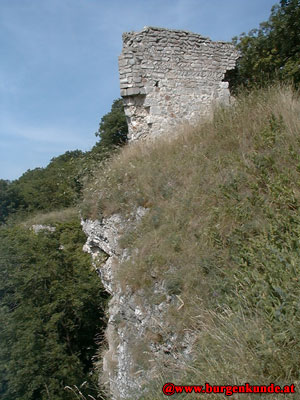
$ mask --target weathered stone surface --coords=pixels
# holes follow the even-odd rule
[[[88,220],[82,221],[82,226],[83,230],[87,236],[87,241],[82,250],[91,254],[96,269],[100,277],[105,288],[110,294],[114,294],[113,285],[114,280],[113,277],[113,269],[114,261],[120,259],[122,252],[118,245],[119,237],[125,228],[126,223],[120,215],[116,214],[106,219],[91,221],[93,220]]]
[[[158,299],[155,303],[149,301],[149,296],[144,289],[133,291],[127,286],[121,286],[117,274],[120,263],[129,257],[126,249],[121,249],[119,245],[119,238],[129,229],[134,229],[147,210],[139,207],[129,219],[125,219],[118,214],[113,215],[100,221],[82,220],[82,227],[87,236],[87,241],[83,249],[92,255],[94,265],[98,272],[106,289],[112,296],[109,303],[108,312],[109,319],[106,334],[108,349],[103,356],[103,375],[102,379],[110,388],[111,397],[115,400],[124,399],[138,399],[150,380],[156,377],[161,366],[173,363],[180,364],[181,358],[190,357],[192,341],[189,333],[183,338],[178,346],[177,336],[173,332],[172,326],[168,326],[166,315],[171,304],[180,309],[181,302],[176,295],[169,295],[164,282],[157,281],[154,285],[153,295]],[[106,259],[103,263],[103,252],[107,255]],[[155,276],[151,277],[155,280]]]
[[[228,105],[230,98],[228,83],[223,81],[226,71],[234,68],[238,54],[233,45],[225,42],[214,42],[207,38],[200,35],[185,31],[150,27],[146,27],[140,32],[123,33],[123,49],[119,59],[119,69],[121,81],[121,95],[124,101],[128,124],[130,141],[140,138],[157,136],[164,132],[170,131],[179,123],[187,122],[192,123],[197,122],[201,117],[209,115],[213,104],[220,101]],[[185,108],[188,104],[193,107]]]
[[[42,231],[44,231],[55,232],[56,228],[52,226],[39,224],[34,224],[36,225],[32,225],[32,229],[36,234]]]

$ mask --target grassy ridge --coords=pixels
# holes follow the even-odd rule
[[[134,144],[126,148],[109,163],[105,171],[101,170],[96,180],[86,189],[83,209],[88,216],[109,215],[116,212],[127,214],[138,205],[149,209],[139,228],[122,239],[123,246],[135,251],[129,261],[120,266],[119,278],[122,285],[129,284],[133,289],[146,288],[149,299],[155,302],[152,289],[156,280],[165,280],[169,294],[179,295],[184,304],[179,314],[176,308],[170,311],[170,321],[179,338],[184,329],[193,329],[197,337],[194,347],[194,361],[176,372],[173,367],[162,370],[162,378],[150,398],[158,398],[161,381],[176,379],[176,383],[242,384],[246,382],[266,384],[273,382],[281,384],[299,383],[300,327],[300,290],[299,286],[300,266],[300,185],[300,101],[296,94],[288,87],[272,87],[266,90],[240,96],[232,108],[217,109],[212,120],[192,129],[187,129],[175,138],[162,138],[153,143]],[[250,399],[254,396],[243,394],[234,398]],[[284,395],[270,395],[276,400]]]

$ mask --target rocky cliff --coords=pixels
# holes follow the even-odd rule
[[[83,249],[92,255],[94,264],[106,289],[111,295],[108,310],[108,323],[106,334],[108,348],[103,357],[103,380],[108,385],[113,400],[139,398],[150,382],[161,382],[161,369],[165,372],[170,368],[173,376],[183,363],[192,357],[193,336],[190,330],[174,331],[171,318],[167,318],[171,306],[175,313],[180,313],[184,305],[180,292],[166,287],[169,283],[157,276],[155,272],[151,272],[151,297],[143,287],[134,290],[117,276],[122,272],[122,265],[133,256],[125,245],[121,245],[122,239],[128,232],[137,228],[146,213],[146,208],[136,207],[126,218],[120,214],[113,214],[95,221],[87,220],[82,222],[83,229],[87,236],[87,242]],[[123,35],[124,46],[119,61],[121,89],[129,128],[129,141],[159,135],[164,131],[184,121],[194,122],[210,113],[212,105],[217,101],[229,102],[228,82],[223,82],[225,72],[234,67],[238,54],[232,45],[224,42],[213,42],[209,39],[189,32],[154,28],[146,28],[138,33],[127,33]],[[169,272],[171,275],[173,266],[169,265]]]
[[[90,220],[82,221],[82,227],[88,238],[83,250],[92,255],[94,265],[106,289],[112,295],[107,312],[109,317],[106,333],[108,348],[103,355],[103,374],[100,379],[102,383],[109,387],[110,396],[114,399],[130,399],[139,398],[149,383],[159,380],[162,367],[180,368],[180,362],[191,357],[190,353],[192,341],[192,337],[189,332],[179,338],[172,329],[172,324],[168,324],[166,316],[170,305],[176,307],[178,311],[184,306],[180,296],[174,294],[170,295],[166,287],[166,282],[157,280],[155,275],[151,275],[154,282],[152,294],[157,298],[156,302],[149,301],[145,291],[141,289],[133,292],[129,286],[121,287],[117,275],[121,263],[126,261],[130,256],[127,249],[120,246],[120,240],[128,230],[135,229],[145,214],[147,210],[139,206],[127,220],[119,214],[115,214],[109,217],[94,221]]]

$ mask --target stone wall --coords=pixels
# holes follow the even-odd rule
[[[159,135],[164,131],[171,131],[174,126],[185,121],[192,123],[209,114],[214,103],[220,101],[228,103],[230,96],[227,82],[223,81],[226,71],[234,68],[238,53],[232,44],[225,42],[214,42],[209,39],[198,34],[180,30],[171,30],[160,28],[146,27],[140,32],[123,33],[123,49],[119,59],[119,65],[121,92],[124,101],[129,130],[129,140],[134,140],[148,136],[153,137]]]

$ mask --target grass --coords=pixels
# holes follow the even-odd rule
[[[73,397],[74,399],[85,400],[94,400],[98,399],[105,400],[105,396],[104,398],[99,392],[96,396],[96,398],[92,395],[90,394],[85,394],[82,392],[85,387],[87,383],[85,380],[79,387],[75,385],[71,386],[65,386],[65,390],[70,392],[74,395]]]
[[[74,219],[79,217],[79,210],[74,207],[68,207],[70,208],[65,208],[61,210],[57,210],[49,212],[41,212],[34,214],[36,215],[31,216],[20,224],[26,228],[30,228],[33,225],[49,225],[53,224],[66,222]]]
[[[185,329],[190,329],[196,337],[193,350],[194,361],[183,365],[179,372],[173,367],[161,369],[157,387],[154,382],[151,400],[159,397],[161,382],[176,379],[176,383],[241,384],[245,382],[260,384],[278,383],[295,384],[299,389],[300,371],[300,289],[299,285],[300,265],[300,99],[289,87],[276,86],[240,96],[231,108],[216,109],[213,119],[194,128],[186,128],[182,134],[161,138],[151,143],[138,143],[126,147],[100,171],[98,177],[86,190],[85,206],[90,217],[107,216],[117,212],[127,216],[139,205],[149,210],[137,228],[122,238],[122,245],[132,252],[131,258],[119,266],[118,278],[122,286],[129,285],[134,291],[143,288],[148,300],[154,302],[153,287],[156,281],[165,281],[168,294],[178,298],[178,306],[169,309],[169,322],[180,340]],[[284,398],[284,395],[272,395],[272,399]],[[247,394],[234,397],[247,399]],[[293,399],[291,394],[285,398]]]

